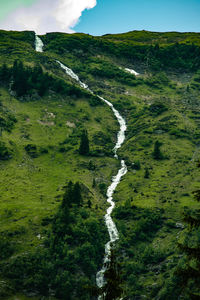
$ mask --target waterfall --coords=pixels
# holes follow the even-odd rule
[[[41,39],[36,35],[35,36],[35,51],[39,52],[43,52],[43,47],[44,45]]]
[[[115,203],[112,196],[115,190],[121,179],[127,172],[127,168],[124,160],[121,160],[121,167],[116,175],[112,179],[111,185],[107,188],[107,201],[110,205],[107,211],[105,216],[104,216],[110,239],[105,246],[105,252],[102,269],[97,273],[96,278],[97,287],[102,288],[105,282],[104,279],[104,272],[105,274],[107,264],[110,260],[111,246],[115,241],[119,239],[119,234],[115,224],[111,217],[112,212],[115,206]],[[114,107],[112,103],[100,96],[97,96],[100,100],[106,103],[112,110],[120,125],[120,129],[117,135],[117,141],[113,149],[114,155],[118,160],[117,151],[123,143],[125,139],[126,123],[124,119],[120,114]],[[77,81],[82,88],[84,88],[94,94],[88,87],[85,83],[81,82],[79,78],[72,70],[61,63],[61,62],[57,61],[60,66],[64,69],[67,74]],[[100,295],[99,300],[103,298]]]
[[[121,166],[116,176],[113,177],[110,185],[107,190],[107,201],[110,205],[106,212],[105,216],[104,216],[110,239],[105,246],[105,252],[102,269],[97,273],[96,278],[97,287],[101,288],[105,285],[104,275],[107,267],[107,263],[109,263],[110,259],[111,247],[113,243],[119,239],[119,234],[115,224],[111,217],[112,212],[115,206],[115,202],[113,200],[113,194],[122,177],[127,173],[127,168],[124,160],[121,160]],[[117,151],[123,143],[125,139],[126,123],[124,119],[120,114],[114,107],[112,103],[100,96],[97,96],[98,98],[109,106],[113,112],[120,126],[120,130],[118,132],[117,137],[117,141],[113,149],[114,156],[118,160]],[[80,86],[88,91],[93,94],[94,94],[92,90],[90,90],[88,86],[80,80],[78,76],[68,67],[61,63],[60,61],[56,60],[56,61],[65,72],[72,78],[78,82]],[[36,34],[36,40],[35,44],[36,48],[36,51],[41,52],[43,51],[43,44],[40,38]],[[103,299],[99,295],[99,300]]]

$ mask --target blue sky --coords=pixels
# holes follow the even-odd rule
[[[114,33],[125,32],[133,30],[165,31],[182,31],[180,32],[189,31],[200,32],[200,0],[166,0],[168,1],[160,0],[97,0],[97,5],[92,9],[83,12],[78,24],[74,27],[75,31],[87,33],[95,35],[101,35],[107,33]]]
[[[39,34],[43,34],[47,32],[57,31],[64,32],[82,32],[96,35],[100,35],[108,33],[119,33],[134,30],[165,31],[181,31],[179,32],[189,31],[200,32],[200,0],[6,0],[0,0],[0,28],[8,30],[33,30]]]

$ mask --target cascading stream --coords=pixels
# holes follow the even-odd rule
[[[107,264],[109,263],[110,259],[111,246],[115,241],[119,239],[119,234],[115,224],[111,217],[112,212],[115,206],[115,202],[113,200],[113,194],[122,177],[127,173],[127,168],[124,160],[121,160],[121,167],[116,175],[112,179],[111,185],[107,188],[107,201],[110,205],[107,211],[105,216],[104,216],[110,239],[105,246],[105,254],[102,269],[97,273],[96,278],[97,287],[102,288],[105,282],[104,279],[104,274],[107,268]],[[100,100],[104,102],[110,107],[118,121],[120,126],[120,129],[117,136],[117,141],[115,147],[113,148],[114,156],[118,160],[117,151],[121,146],[125,140],[126,122],[120,114],[114,107],[112,103],[100,96],[97,96]],[[81,87],[87,90],[91,93],[94,94],[85,83],[81,82],[78,76],[69,68],[61,63],[60,61],[56,60],[60,67],[65,70],[66,74],[67,74],[72,78],[78,82]],[[43,51],[43,44],[40,38],[36,35],[35,47],[36,51],[41,52]],[[99,300],[103,298],[100,295]]]
[[[41,39],[36,35],[35,36],[35,50],[38,52],[43,52],[43,47],[44,45]]]

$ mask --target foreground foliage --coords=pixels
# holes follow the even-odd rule
[[[40,244],[38,248],[28,253],[24,253],[11,259],[8,263],[1,265],[2,269],[1,274],[11,280],[15,290],[26,290],[29,292],[39,293],[45,295],[54,295],[60,299],[91,299],[90,288],[95,285],[95,275],[102,260],[102,254],[104,250],[105,232],[102,228],[100,220],[96,218],[95,212],[89,210],[85,204],[81,194],[81,187],[78,182],[74,184],[70,181],[64,188],[63,198],[57,212],[53,218],[44,220],[44,224],[49,223],[50,229],[47,234],[48,237]],[[12,254],[12,250],[3,239],[1,247],[6,247],[6,252],[1,252],[2,258],[8,257]]]

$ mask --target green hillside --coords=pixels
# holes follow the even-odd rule
[[[34,52],[34,32],[12,32],[0,31],[0,124],[1,128],[0,145],[0,217],[0,299],[23,299],[32,295],[35,299],[96,299],[95,274],[102,264],[105,242],[109,240],[103,218],[106,208],[106,189],[119,167],[119,162],[113,158],[112,148],[114,147],[119,126],[111,110],[96,97],[84,90],[60,68],[55,59],[70,67],[96,94],[108,99],[127,121],[126,139],[118,153],[120,158],[124,158],[129,170],[113,195],[117,204],[113,214],[120,236],[116,249],[116,256],[119,264],[124,299],[199,299],[200,295],[199,286],[193,277],[199,278],[198,256],[187,258],[188,249],[199,247],[198,222],[199,205],[193,194],[199,189],[200,172],[197,166],[200,158],[200,92],[200,49],[198,33],[161,33],[141,31],[98,37],[80,34],[49,33],[41,37],[44,43],[44,53]],[[80,155],[80,140],[87,129],[90,150],[84,155]],[[140,74],[135,76],[124,69],[133,69]],[[188,234],[192,239],[190,248]]]

